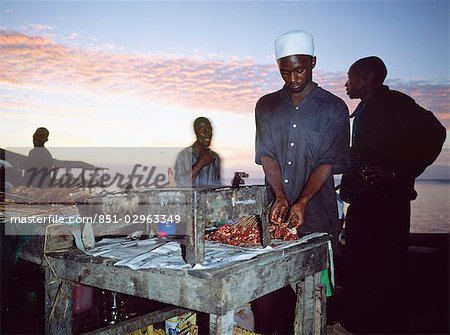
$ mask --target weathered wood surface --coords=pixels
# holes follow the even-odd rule
[[[210,319],[210,334],[221,335],[228,335],[233,333],[234,319],[234,310],[230,310],[227,314],[220,316],[216,316],[218,315],[211,314]]]
[[[315,317],[314,334],[321,335],[326,335],[326,287],[323,285],[316,285],[314,289],[315,289]]]
[[[153,269],[133,270],[126,267],[113,267],[114,261],[99,257],[95,258],[76,250],[63,254],[49,254],[48,258],[59,278],[75,281],[80,283],[113,291],[142,297],[181,307],[218,315],[225,315],[227,312],[259,297],[302,279],[322,270],[328,266],[326,238],[321,238],[306,244],[294,245],[286,249],[259,255],[256,258],[238,263],[232,266],[214,270],[197,270]]]
[[[128,234],[137,230],[142,230],[151,236],[156,235],[158,228],[155,222],[139,222],[134,224],[130,223],[130,217],[142,221],[140,218],[154,215],[179,216],[181,220],[177,229],[185,233],[184,252],[186,262],[193,265],[200,263],[204,260],[205,247],[204,242],[205,228],[225,223],[229,220],[235,220],[250,215],[257,215],[261,222],[260,226],[263,246],[269,245],[270,241],[269,225],[266,214],[267,196],[266,186],[255,185],[234,188],[228,187],[203,187],[170,189],[172,188],[151,189],[110,196],[98,197],[86,200],[84,204],[78,204],[80,214],[84,217],[98,218],[107,215],[116,221],[112,224],[93,224],[95,236],[121,234]]]
[[[303,279],[296,283],[296,303],[294,321],[294,335],[298,335],[302,333],[302,326],[304,325],[305,321],[304,311],[305,309],[305,280]]]
[[[45,321],[45,334],[72,334],[72,296],[73,282],[72,282],[55,277],[53,271],[48,267],[45,268]]]
[[[72,334],[72,329],[73,318],[72,309],[72,300],[73,282],[55,277],[51,268],[47,266],[45,276],[45,317],[46,315],[45,330],[46,334]],[[138,317],[122,321],[120,323],[91,331],[83,334],[86,335],[93,335],[95,334],[108,335],[122,334],[143,328],[148,325],[163,321],[177,315],[187,312],[188,310],[174,306],[171,306],[158,311],[148,313]],[[89,273],[84,272],[79,275],[77,279],[81,282]]]
[[[74,239],[68,227],[64,225],[47,225],[49,224],[40,226],[35,225],[33,231],[34,235],[21,236],[27,241],[19,243],[20,247],[18,251],[19,253],[19,257],[23,259],[39,265],[42,263],[44,252],[44,248],[47,252],[71,249],[74,245]],[[50,226],[48,229],[45,227]]]
[[[71,333],[71,295],[66,293],[71,291],[74,282],[149,299],[191,310],[205,312],[211,315],[210,331],[214,334],[231,334],[233,310],[244,304],[287,285],[297,283],[298,295],[295,324],[296,334],[324,334],[325,316],[325,296],[322,288],[318,287],[320,280],[320,271],[328,267],[327,237],[320,237],[303,244],[292,244],[287,248],[260,255],[253,259],[215,269],[203,270],[148,269],[134,270],[124,267],[114,267],[114,260],[87,255],[76,249],[63,253],[51,253],[47,255],[52,271],[47,265],[46,289],[47,333],[52,334]]]
[[[206,218],[206,214],[204,210],[207,206],[207,201],[206,197],[200,197],[197,192],[193,192],[192,201],[192,220],[186,224],[186,240],[183,245],[185,257],[185,261],[190,264],[200,264],[203,262],[205,254],[205,238]]]
[[[109,326],[81,334],[84,335],[110,335],[123,334],[131,332],[140,329],[144,328],[149,325],[164,321],[172,317],[189,311],[181,308],[173,307],[164,308],[166,309],[145,314],[141,316],[126,320],[122,321],[118,324]]]
[[[320,272],[316,272],[316,273],[307,277],[296,284],[297,299],[294,323],[294,335],[326,335],[326,299],[325,288],[320,281]]]

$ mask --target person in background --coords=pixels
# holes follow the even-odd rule
[[[50,152],[44,146],[48,140],[49,132],[46,128],[42,127],[36,129],[35,133],[33,135],[33,142],[34,148],[29,153],[25,172],[26,182],[27,186],[44,188],[49,187],[52,178],[51,174],[53,170],[53,158]]]
[[[255,111],[256,127],[256,147],[255,163],[263,166],[266,182],[270,190],[268,198],[274,201],[270,214],[271,223],[287,222],[298,231],[299,235],[316,232],[326,232],[333,236],[333,245],[336,246],[339,230],[337,205],[333,173],[342,173],[348,161],[349,147],[349,111],[343,100],[320,87],[312,80],[316,59],[314,52],[313,36],[307,32],[295,30],[284,34],[275,40],[275,54],[281,76],[285,83],[282,89],[264,96],[258,100]],[[256,331],[264,333],[292,333],[293,314],[284,321],[277,320],[275,316],[276,311],[286,314],[294,311],[295,297],[292,291],[289,287],[285,292],[292,298],[280,293],[263,297],[254,302]],[[274,324],[290,327],[274,329]],[[287,306],[286,308],[278,308],[274,305]]]
[[[430,111],[425,110],[410,97],[400,92],[389,89],[384,83],[387,73],[386,65],[379,57],[371,56],[357,60],[350,68],[346,85],[347,93],[351,99],[360,99],[361,101],[352,115],[354,119],[351,152],[351,168],[343,174],[340,193],[342,199],[350,204],[346,214],[345,260],[346,268],[344,291],[346,306],[346,316],[343,323],[346,328],[355,333],[388,334],[408,333],[407,324],[407,260],[410,220],[410,201],[415,199],[417,195],[414,189],[415,179],[438,157],[446,136],[446,130]]]
[[[193,145],[184,149],[178,154],[173,172],[173,176],[175,181],[174,185],[179,186],[197,186],[220,185],[221,160],[219,155],[210,149],[210,146],[213,133],[211,122],[206,117],[198,117],[194,122],[193,126],[196,137],[196,140]],[[200,333],[207,333],[209,326],[209,315],[202,312],[197,312],[197,323]],[[167,174],[171,177],[172,170]]]
[[[211,142],[213,131],[210,121],[204,117],[199,117],[194,122],[194,131],[197,139],[193,145],[184,149],[178,154],[174,169],[174,176],[176,184],[179,186],[220,185],[221,160],[220,156],[209,148]]]

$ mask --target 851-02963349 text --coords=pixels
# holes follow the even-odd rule
[[[142,215],[134,214],[119,215],[117,214],[100,214],[98,215],[94,215],[94,222],[103,223],[145,223],[149,224],[153,223],[157,224],[162,223],[178,223],[182,220],[180,215],[152,214],[145,215],[141,214]]]

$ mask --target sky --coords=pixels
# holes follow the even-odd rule
[[[195,139],[191,123],[199,116],[206,116],[212,121],[214,132],[212,148],[222,156],[224,178],[231,178],[234,171],[247,171],[251,178],[262,178],[262,169],[254,163],[254,106],[259,97],[279,89],[283,84],[274,58],[273,41],[282,33],[295,29],[310,31],[314,37],[317,62],[313,78],[319,85],[342,98],[352,111],[359,101],[347,98],[344,87],[348,66],[361,57],[376,55],[384,60],[388,69],[387,86],[410,95],[419,103],[434,113],[449,130],[450,123],[449,38],[449,1],[443,1],[198,1],[2,1],[0,7],[0,148],[30,148],[32,135],[37,127],[44,126],[50,130],[50,138],[46,145],[49,149],[65,147],[183,147],[191,145]],[[435,164],[441,172],[448,171],[450,163],[450,141],[448,137],[443,151]],[[58,159],[84,159],[80,157],[64,157],[64,151],[58,151]]]

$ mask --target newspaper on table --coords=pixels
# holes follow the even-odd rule
[[[205,241],[205,255],[203,264],[197,264],[193,267],[185,262],[182,257],[180,244],[176,241],[166,240],[158,238],[152,238],[144,240],[132,240],[125,238],[105,238],[98,242],[92,249],[84,250],[85,253],[94,256],[100,256],[117,260],[114,266],[126,266],[132,269],[167,268],[174,269],[199,270],[220,267],[241,261],[251,259],[261,254],[270,252],[274,250],[272,247],[258,248],[239,247],[210,241]],[[326,235],[325,233],[315,233],[304,237],[296,241],[281,244],[275,248],[278,250],[302,243],[305,243],[314,238]]]

